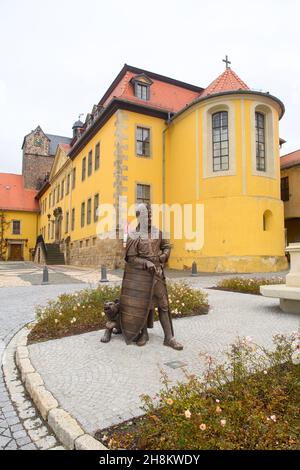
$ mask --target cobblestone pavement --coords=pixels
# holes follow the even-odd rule
[[[175,381],[185,378],[182,369],[170,367],[167,363],[174,361],[182,361],[188,371],[199,374],[203,371],[204,364],[198,353],[208,353],[219,359],[224,358],[224,351],[236,337],[250,335],[257,343],[271,347],[273,335],[277,333],[289,333],[299,326],[300,316],[282,313],[276,300],[252,295],[208,290],[211,309],[208,315],[175,320],[174,325],[176,336],[184,345],[184,351],[175,351],[162,345],[162,331],[160,325],[156,322],[154,329],[150,331],[150,341],[143,349],[133,345],[127,346],[119,335],[113,337],[109,344],[100,343],[102,332],[97,331],[67,338],[31,345],[30,350],[31,361],[44,380],[45,384],[62,406],[76,418],[87,432],[91,433],[142,413],[140,395],[146,393],[153,395],[160,388],[160,369],[166,370],[171,380]],[[192,281],[199,286],[199,279]]]
[[[0,287],[7,287],[31,285],[41,285],[43,277],[43,266],[28,262],[0,262]],[[66,273],[60,271],[56,271],[54,266],[48,266],[49,278],[49,284],[70,284],[86,282],[83,278],[82,280],[70,276]]]
[[[50,285],[40,286],[2,287],[0,291],[1,300],[0,307],[0,359],[1,363],[0,384],[0,449],[43,449],[57,447],[57,441],[45,426],[41,419],[36,413],[35,409],[28,398],[20,381],[15,367],[13,346],[5,354],[8,367],[14,380],[11,385],[14,391],[14,399],[13,403],[8,394],[3,377],[3,354],[6,347],[19,329],[25,324],[34,319],[34,305],[56,298],[60,293],[77,290],[85,285],[73,283],[68,285]],[[5,275],[9,277],[10,270],[15,273],[21,267],[11,266]],[[4,277],[3,268],[7,271],[8,263],[4,267],[1,262],[1,276]],[[33,268],[23,263],[24,270]]]

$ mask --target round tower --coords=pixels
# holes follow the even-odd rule
[[[198,204],[202,204],[203,222],[201,228],[203,232],[203,240],[198,249],[189,248],[187,237],[172,240],[174,248],[170,265],[175,268],[191,267],[195,260],[200,271],[213,272],[246,272],[279,271],[287,267],[284,249],[284,228],[283,205],[280,196],[279,121],[284,113],[284,104],[272,94],[251,90],[226,63],[226,70],[203,91],[198,98],[180,112],[175,115],[168,129],[168,152],[166,160],[166,170],[167,174],[166,193],[167,203],[192,204],[193,208]]]

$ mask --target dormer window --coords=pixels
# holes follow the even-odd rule
[[[152,80],[148,78],[145,74],[141,74],[134,77],[133,77],[131,81],[133,85],[134,89],[134,94],[137,98],[141,100],[148,101],[150,98],[150,87],[152,83]]]
[[[140,99],[145,100],[145,101],[149,99],[148,97],[149,95],[149,86],[144,84],[136,83],[136,97]]]

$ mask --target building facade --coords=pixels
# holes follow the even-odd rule
[[[8,174],[0,173],[0,259],[8,261],[27,261],[32,259],[38,232],[38,222],[39,206],[38,202],[35,198],[36,194],[35,190],[24,188],[23,179],[22,175]]]
[[[283,203],[280,198],[279,123],[285,109],[280,100],[268,93],[252,91],[229,67],[205,89],[150,72],[125,65],[99,102],[86,117],[85,123],[78,121],[73,125],[73,138],[67,142],[58,142],[50,173],[36,196],[40,209],[38,224],[39,243],[58,246],[67,263],[87,265],[107,264],[110,268],[121,266],[123,258],[123,227],[119,223],[119,198],[126,198],[128,207],[137,202],[150,202],[163,207],[159,220],[165,222],[166,212],[173,220],[175,208],[179,206],[183,215],[187,206],[192,213],[200,206],[201,225],[195,229],[202,232],[200,245],[195,247],[185,230],[179,238],[171,224],[170,235],[173,247],[169,266],[176,269],[189,268],[195,260],[200,270],[206,272],[235,272],[278,271],[285,268]],[[100,224],[99,208],[112,204],[116,209],[118,236],[114,239],[104,237],[109,228]],[[43,142],[33,140],[34,145],[41,144],[39,152],[49,153],[46,133]],[[177,220],[177,224],[185,225],[183,220]],[[133,219],[132,213],[126,223]],[[30,152],[31,161],[35,154]],[[37,158],[45,158],[39,153]]]
[[[284,212],[286,235],[286,244],[300,242],[300,150],[297,150],[281,157],[280,161],[281,165],[281,197],[284,203]]]

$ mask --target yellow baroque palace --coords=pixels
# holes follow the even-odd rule
[[[117,205],[120,197],[127,197],[128,206],[141,201],[167,205],[171,207],[189,205],[194,212],[197,204],[201,205],[202,222],[202,244],[195,248],[185,234],[177,238],[171,229],[172,252],[168,267],[179,269],[190,268],[194,260],[201,272],[258,272],[279,271],[286,268],[283,203],[280,196],[279,122],[284,112],[284,106],[280,100],[270,94],[251,90],[226,63],[226,70],[205,89],[131,66],[125,65],[99,102],[86,117],[85,122],[77,121],[73,127],[73,135],[71,139],[47,134],[39,127],[25,137],[23,147],[23,173],[24,187],[34,187],[40,210],[37,216],[37,237],[32,252],[35,261],[91,265],[104,264],[111,268],[121,266],[123,256],[123,239],[103,239],[98,236],[99,216],[97,208],[105,204]]]

